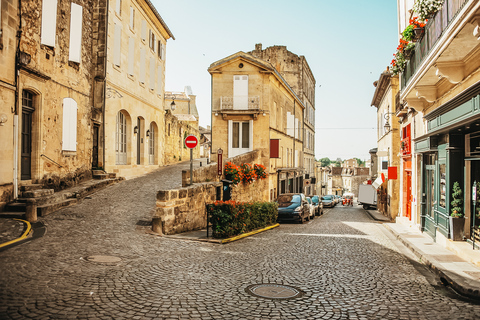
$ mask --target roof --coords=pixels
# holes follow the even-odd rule
[[[376,87],[373,98],[370,106],[374,106],[378,108],[384,96],[389,84],[391,79],[392,73],[388,71],[389,72],[383,72],[380,76],[379,80],[374,82],[374,86]]]
[[[302,101],[293,90],[288,83],[274,67],[269,63],[261,59],[256,58],[250,54],[246,53],[242,51],[236,53],[226,57],[211,64],[207,71],[210,73],[215,73],[215,69],[219,68],[220,66],[225,64],[233,60],[237,59],[241,59],[252,64],[269,71],[277,77],[277,78],[283,85],[294,97],[297,102],[305,109],[305,106]]]
[[[194,115],[186,114],[172,114],[180,121],[197,121],[196,117]]]
[[[175,38],[173,34],[168,27],[165,22],[160,15],[153,4],[148,0],[144,0],[145,2],[150,8],[156,17],[164,28],[168,35],[174,40],[175,40]]]

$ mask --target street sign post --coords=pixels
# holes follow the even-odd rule
[[[223,165],[223,151],[220,147],[217,151],[217,172],[220,177],[222,175]]]
[[[193,135],[190,135],[186,137],[184,141],[186,147],[190,149],[190,185],[194,184],[193,183],[193,148],[194,148],[198,145],[198,141],[197,137]]]

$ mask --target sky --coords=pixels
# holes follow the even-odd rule
[[[343,160],[355,157],[365,160],[370,158],[369,150],[377,146],[376,109],[371,103],[375,89],[373,84],[390,63],[398,43],[397,0],[370,0],[366,1],[350,0],[298,0],[294,1],[280,0],[151,0],[175,37],[167,41],[165,91],[183,91],[185,86],[191,86],[196,99],[200,125],[206,127],[211,122],[211,77],[207,70],[212,63],[237,52],[254,50],[255,44],[262,43],[263,49],[275,45],[282,45],[295,54],[305,56],[316,80],[315,105],[316,111],[315,158],[327,157],[333,160],[339,158]]]

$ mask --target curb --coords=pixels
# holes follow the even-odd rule
[[[220,241],[219,243],[224,244],[232,242],[258,233],[272,229],[277,227],[281,224],[278,223],[277,224],[261,229],[255,230],[248,233],[243,234],[233,237],[221,240]]]
[[[389,227],[387,223],[382,225],[390,232],[410,250],[418,257],[421,263],[425,265],[430,269],[437,275],[439,276],[441,281],[447,283],[457,292],[463,295],[476,300],[480,302],[480,288],[469,285],[465,279],[459,275],[453,272],[449,271],[442,267],[436,264],[434,259],[431,259],[428,255],[423,253],[418,249],[409,241],[405,239],[399,234]]]
[[[22,221],[26,226],[27,227],[24,233],[18,238],[4,243],[0,244],[0,248],[2,248],[6,247],[23,240],[27,238],[32,230],[30,222],[20,219],[14,219],[12,220]]]

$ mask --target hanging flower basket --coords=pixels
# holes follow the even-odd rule
[[[417,27],[418,28],[414,28],[414,37],[412,41],[415,42],[420,42],[423,37],[425,33],[425,28]]]

